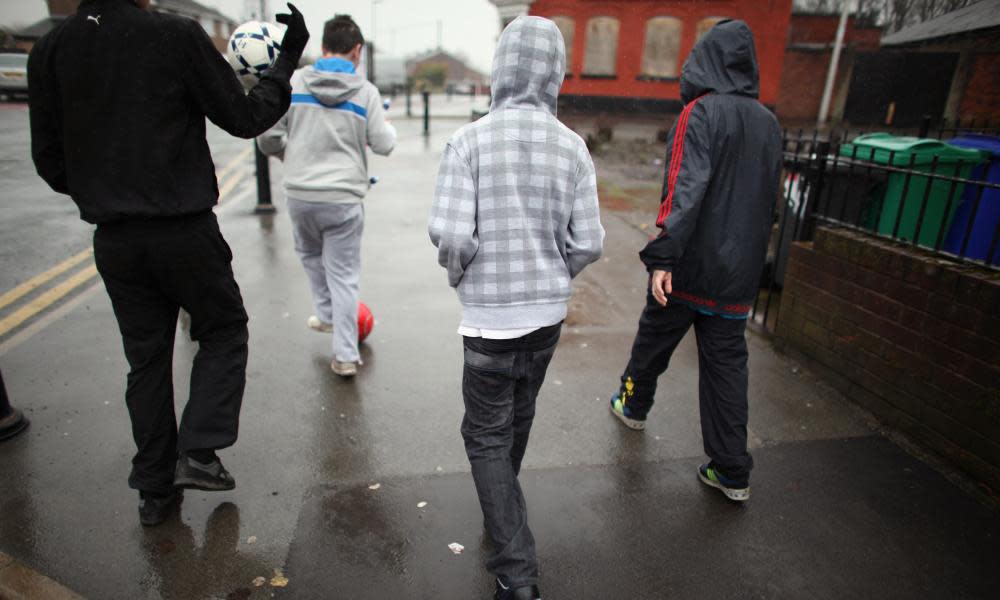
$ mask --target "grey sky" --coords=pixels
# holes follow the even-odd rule
[[[495,6],[487,0],[379,0],[376,9],[376,34],[371,35],[371,0],[298,0],[294,3],[305,14],[311,34],[310,47],[312,54],[318,55],[323,23],[335,13],[347,13],[353,16],[366,38],[372,38],[380,48],[395,56],[405,57],[436,46],[437,31],[436,20],[441,19],[443,32],[442,41],[444,49],[457,53],[465,53],[473,67],[488,73],[499,29],[499,20]],[[47,15],[46,0],[0,0],[0,24],[8,26],[23,26],[31,24]],[[238,21],[245,20],[247,0],[198,0],[203,4],[215,7]],[[281,0],[266,0],[272,15],[285,9],[285,2]]]

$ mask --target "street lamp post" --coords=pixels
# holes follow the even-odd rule
[[[368,71],[369,69],[369,81],[374,84],[375,82],[375,57],[376,49],[374,41],[376,36],[376,6],[384,0],[371,0],[370,4],[371,18],[371,31],[369,37],[369,44],[370,50]]]
[[[267,156],[262,153],[255,138],[253,142],[254,149],[257,190],[257,204],[254,212],[257,214],[271,214],[275,212],[275,208],[272,202],[270,177],[269,170],[269,160]],[[267,4],[266,0],[260,0],[260,20],[262,21],[266,19]]]

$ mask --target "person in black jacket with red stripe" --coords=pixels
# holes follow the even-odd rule
[[[140,520],[145,526],[162,523],[178,500],[176,486],[219,491],[236,485],[214,452],[235,443],[245,380],[248,346],[247,314],[231,267],[232,256],[212,210],[219,198],[215,170],[206,138],[206,117],[230,134],[252,139],[272,127],[290,106],[290,80],[309,37],[302,14],[289,3],[290,13],[277,16],[287,27],[278,61],[248,94],[197,21],[148,11],[150,0],[82,0],[78,12],[37,42],[28,61],[32,158],[41,177],[56,191],[72,196],[84,221],[95,224],[94,257],[115,311],[130,369],[125,393],[137,449],[128,484],[140,492]],[[174,409],[171,364],[178,310],[182,307],[191,315],[191,337],[200,345],[192,367],[190,395],[178,429]]]
[[[650,275],[650,290],[619,391],[611,398],[611,412],[632,429],[642,430],[653,402],[658,378],[666,369],[673,352],[692,324],[695,328],[699,353],[699,395],[704,448],[711,461],[698,469],[700,479],[738,502],[749,498],[749,476],[753,463],[747,448],[747,365],[746,322],[759,286],[778,188],[781,165],[781,133],[775,116],[758,101],[759,77],[752,34],[745,22],[733,20],[720,22],[697,43],[682,69],[681,92],[685,106],[668,139],[669,150],[661,204],[656,223],[663,231],[639,253]]]

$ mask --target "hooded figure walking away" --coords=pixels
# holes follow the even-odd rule
[[[331,370],[342,377],[354,376],[361,361],[358,346],[358,301],[361,264],[360,249],[364,220],[363,199],[370,187],[367,165],[366,145],[379,155],[389,155],[397,142],[395,129],[385,121],[381,97],[373,84],[356,74],[364,42],[360,29],[349,15],[337,15],[325,23],[322,46],[323,57],[313,65],[296,71],[291,80],[292,94],[291,107],[275,126],[257,139],[262,152],[282,158],[285,167],[284,182],[296,249],[307,275],[316,311],[307,321],[308,327],[323,333],[332,333],[333,356]]]
[[[704,451],[711,460],[697,469],[701,482],[720,490],[733,501],[749,499],[749,477],[753,462],[747,450],[748,386],[746,323],[759,286],[778,188],[781,165],[781,133],[775,116],[758,102],[759,79],[753,39],[750,29],[743,21],[723,21],[710,30],[694,47],[681,72],[681,94],[686,105],[667,140],[669,150],[661,204],[656,223],[663,231],[639,253],[651,277],[646,306],[641,316],[628,365],[622,375],[620,389],[611,399],[611,412],[631,429],[642,430],[653,402],[658,378],[667,368],[672,354],[692,324],[695,328],[699,357],[699,397]]]
[[[556,346],[571,293],[571,279],[601,255],[604,233],[600,221],[594,166],[583,140],[556,119],[556,103],[565,68],[565,48],[561,33],[552,21],[537,17],[519,17],[506,27],[499,41],[492,68],[493,101],[488,115],[460,129],[444,148],[429,226],[431,240],[439,249],[439,263],[447,269],[449,284],[456,289],[464,311],[459,329],[464,341],[463,392],[466,410],[461,429],[493,552],[486,565],[496,576],[495,599],[539,599],[537,554],[518,477],[535,411],[535,401]]]

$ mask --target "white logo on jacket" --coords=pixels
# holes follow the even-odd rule
[[[86,20],[95,22],[99,27],[100,25],[100,21],[101,15],[93,16],[95,15],[88,15]]]

